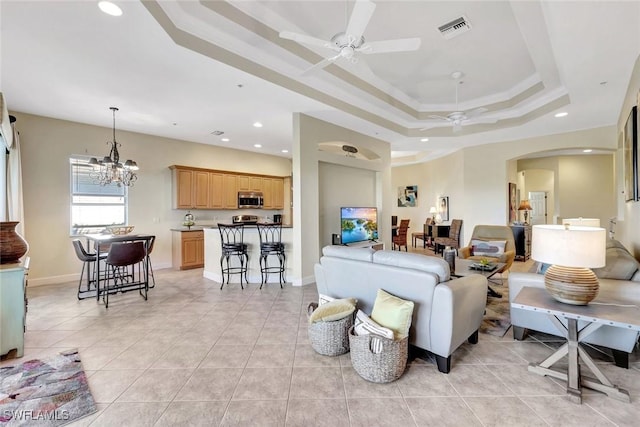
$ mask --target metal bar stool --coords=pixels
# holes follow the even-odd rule
[[[220,260],[222,283],[220,289],[222,289],[225,283],[224,276],[226,272],[227,278],[227,284],[230,283],[230,274],[239,274],[241,288],[244,289],[242,280],[244,274],[244,280],[248,283],[247,274],[249,261],[248,257],[247,246],[243,241],[244,228],[244,224],[218,224],[218,228],[221,236],[221,248],[222,250]],[[240,264],[239,266],[232,266],[232,257],[237,257]]]
[[[99,261],[95,253],[88,253],[84,248],[80,240],[75,238],[72,242],[75,252],[79,260],[82,261],[82,268],[78,286],[78,292],[77,297],[79,300],[94,296],[93,291],[91,288],[92,283],[96,283],[95,272],[95,263]],[[87,270],[86,281],[86,289],[82,290],[83,279],[85,270],[85,266]],[[100,260],[106,259],[107,253],[100,254]],[[94,265],[93,274],[91,266]],[[88,293],[91,295],[84,295]]]
[[[103,291],[103,298],[105,302],[105,307],[108,308],[109,298],[109,294],[113,292],[124,291],[134,289],[138,289],[140,294],[147,300],[148,287],[148,271],[144,265],[147,254],[147,246],[145,242],[139,240],[130,242],[116,242],[112,243],[105,262],[112,269],[111,273],[113,281],[113,287],[109,287],[108,282]],[[135,283],[135,265],[139,265],[143,263],[145,270],[144,278]],[[130,265],[133,269],[131,273],[127,270]],[[125,289],[127,285],[135,287]]]
[[[279,273],[280,288],[285,281],[285,261],[286,263],[285,247],[281,240],[282,223],[260,223],[255,226],[257,226],[260,242],[260,266],[262,279],[260,288],[267,282],[269,273]],[[268,256],[276,256],[280,265],[268,266]]]

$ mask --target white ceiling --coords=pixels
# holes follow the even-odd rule
[[[414,37],[422,38],[418,51],[363,56],[356,66],[341,61],[307,77],[300,73],[332,52],[322,48],[312,49],[278,37],[279,31],[292,31],[327,40],[345,28],[355,1],[160,1],[115,1],[125,12],[118,18],[101,13],[95,1],[4,1],[0,3],[1,49],[0,87],[11,110],[109,127],[112,119],[109,106],[118,106],[117,128],[144,133],[283,156],[292,144],[292,113],[301,112],[390,142],[397,162],[434,158],[465,146],[613,125],[617,122],[634,62],[640,53],[640,1],[375,1],[376,9],[363,36],[369,41]],[[455,110],[455,82],[449,77],[453,71],[463,71],[463,84],[459,84],[459,110],[468,111],[482,106],[490,110],[483,116],[497,120],[495,124],[470,124],[454,134],[449,123],[431,120],[428,115],[446,115]],[[469,19],[471,30],[447,41],[436,28],[462,15]],[[563,119],[553,118],[558,110],[570,113]],[[210,132],[222,130],[229,143]],[[256,120],[265,124],[261,129],[251,126]]]

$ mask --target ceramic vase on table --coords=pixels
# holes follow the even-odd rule
[[[16,232],[15,227],[20,222],[14,221],[9,221],[7,222],[0,222],[0,264],[14,263],[19,262],[19,260],[28,250],[28,243]]]

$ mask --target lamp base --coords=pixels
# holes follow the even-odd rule
[[[586,305],[597,296],[599,288],[599,284],[597,276],[589,268],[580,268],[552,265],[547,270],[545,274],[545,287],[554,299],[563,303],[574,305]]]

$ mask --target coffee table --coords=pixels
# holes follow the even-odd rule
[[[502,273],[506,267],[506,263],[493,262],[491,265],[496,268],[484,270],[471,268],[477,261],[469,259],[459,258],[455,258],[455,270],[451,275],[455,277],[462,277],[474,274],[480,274],[489,279],[497,273]],[[493,297],[500,298],[503,296],[489,286],[487,292],[488,295]]]
[[[548,358],[538,364],[532,363],[528,366],[528,371],[544,376],[549,376],[567,381],[567,393],[570,399],[578,403],[582,403],[582,393],[581,388],[585,387],[602,392],[613,398],[626,402],[630,402],[630,397],[628,391],[621,389],[610,382],[583,348],[581,343],[585,338],[605,324],[611,326],[640,331],[640,307],[623,305],[614,301],[608,301],[604,298],[598,298],[588,305],[579,306],[562,303],[557,301],[543,288],[523,287],[510,305],[517,308],[545,313],[562,335],[566,338],[567,342]],[[581,375],[580,360],[596,375],[596,379]],[[562,360],[566,355],[568,367],[566,371],[551,369],[553,365]],[[578,321],[588,324],[578,331]],[[560,320],[566,320],[566,327]]]

